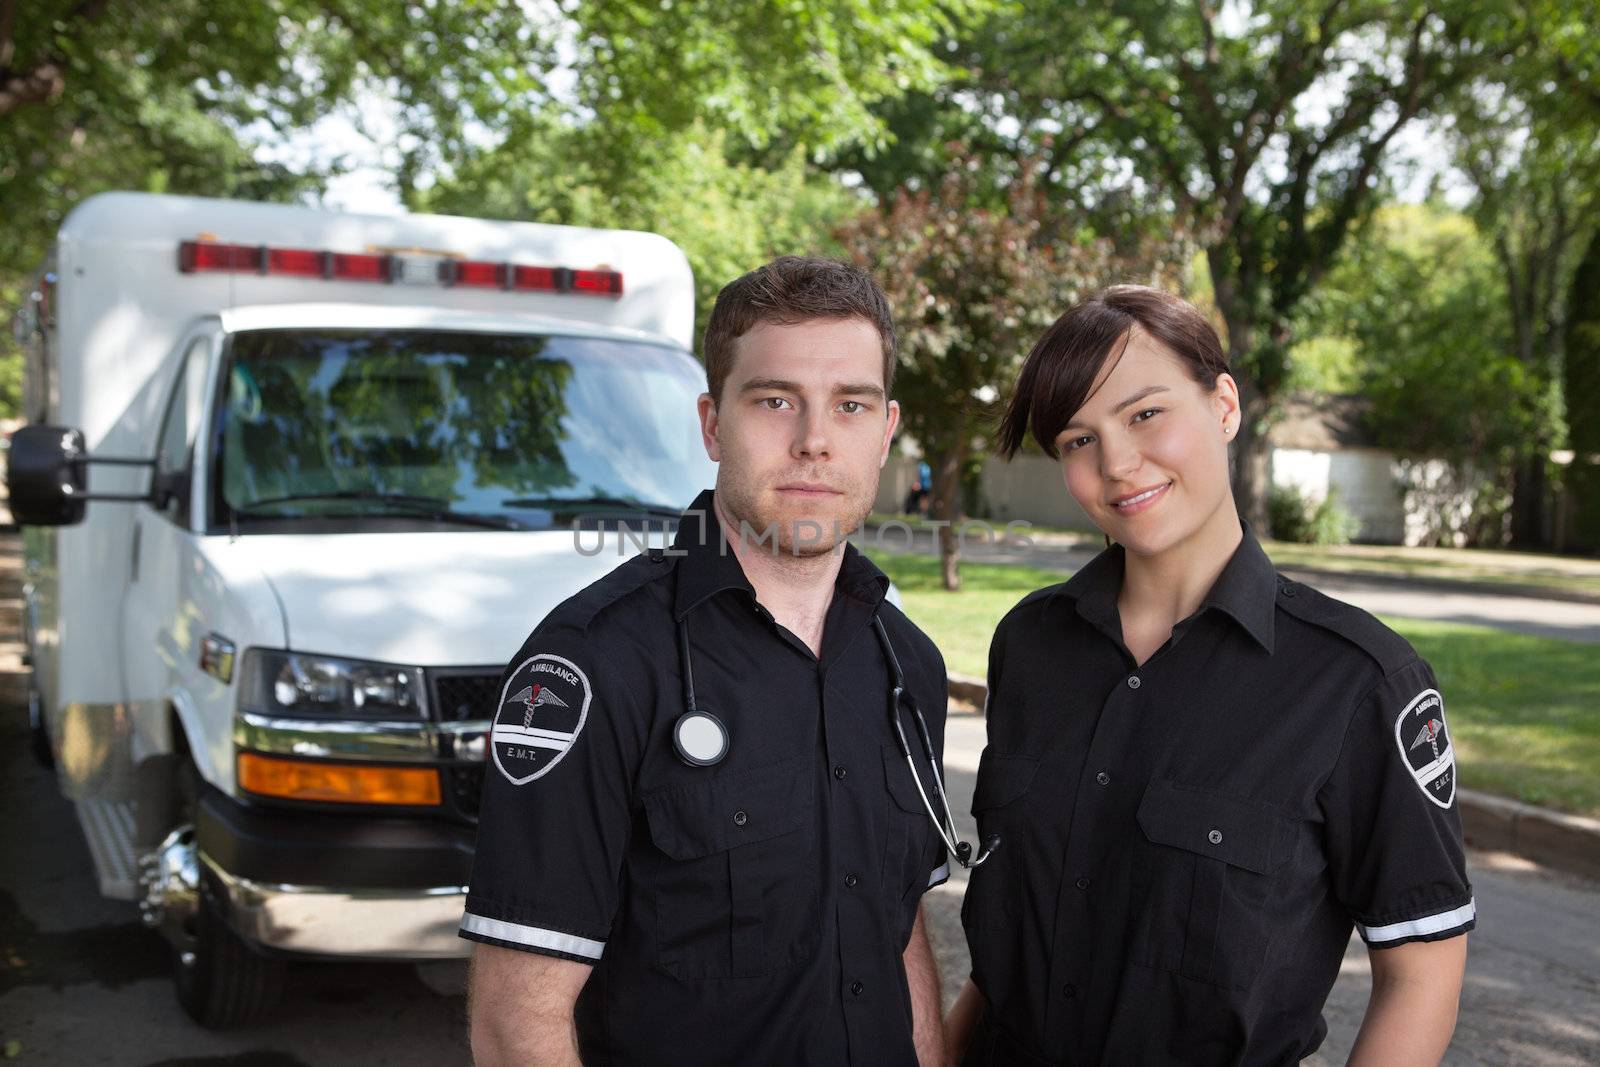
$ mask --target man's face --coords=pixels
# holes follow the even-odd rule
[[[832,550],[862,523],[871,508],[899,414],[898,404],[887,400],[884,387],[882,342],[876,328],[864,318],[815,320],[786,326],[761,323],[737,339],[732,367],[718,402],[705,393],[698,403],[704,440],[710,458],[720,464],[716,488],[719,505],[735,523],[746,522],[758,537],[775,534],[779,551],[801,555],[820,555]],[[740,535],[736,525],[725,532],[730,539]]]

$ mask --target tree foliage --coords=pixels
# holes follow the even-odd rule
[[[364,105],[377,101],[397,119],[395,184],[406,201],[476,214],[480,189],[500,216],[659,228],[697,247],[701,279],[725,277],[819,228],[850,198],[804,173],[807,152],[881,142],[883,130],[868,105],[939,80],[946,68],[931,46],[991,0],[834,0],[823,4],[773,0],[673,4],[650,0],[547,4],[462,0],[185,0],[134,7],[112,0],[46,3],[0,0],[0,195],[9,228],[0,256],[0,300],[12,308],[68,210],[90,194],[116,188],[273,200],[313,196],[343,161],[325,158],[302,170],[256,162],[257,151],[335,111],[362,123]],[[0,363],[17,358],[7,339],[0,339]]]
[[[1303,308],[1295,326],[1307,340],[1347,346],[1357,389],[1371,399],[1370,427],[1379,446],[1414,461],[1446,460],[1454,472],[1443,481],[1422,462],[1403,465],[1417,474],[1404,487],[1416,512],[1432,512],[1433,537],[1499,545],[1506,529],[1507,492],[1517,459],[1545,415],[1541,382],[1515,354],[1501,270],[1490,238],[1479,231],[1471,218],[1438,205],[1391,205],[1380,209],[1358,240],[1353,241]],[[1453,518],[1442,513],[1468,500],[1468,512]]]
[[[1236,483],[1247,514],[1264,526],[1265,428],[1288,375],[1289,329],[1295,310],[1330,266],[1348,236],[1376,202],[1385,156],[1397,134],[1475,73],[1485,60],[1468,31],[1470,9],[1465,3],[1349,3],[1342,0],[1273,0],[1245,5],[1216,5],[1207,0],[1057,1],[1016,5],[993,19],[963,53],[975,75],[947,94],[951,107],[984,115],[987,127],[1047,161],[1046,182],[1092,200],[1115,193],[1143,206],[1146,219],[1173,212],[1204,248],[1234,367],[1243,381],[1248,416]]]
[[[860,207],[860,199],[809,166],[798,148],[770,167],[730,161],[725,135],[696,124],[674,136],[634,143],[642,165],[620,172],[592,144],[596,131],[548,116],[520,120],[501,144],[462,159],[451,178],[413,196],[410,205],[418,209],[496,218],[646,230],[664,234],[684,248],[695,274],[698,321],[704,322],[720,286],[777,255],[799,251],[823,251],[831,227]]]
[[[887,202],[840,229],[838,236],[851,257],[874,274],[887,293],[900,331],[900,349],[894,391],[901,404],[905,428],[924,453],[934,474],[933,512],[950,525],[960,521],[960,483],[967,460],[988,451],[993,429],[1023,357],[1045,327],[1075,302],[1101,286],[1117,282],[1170,283],[1171,266],[1186,261],[1174,243],[1144,248],[1139,256],[1121,255],[1113,242],[1097,237],[1074,213],[1053,204],[1035,180],[1036,168],[1022,162],[999,207],[990,203],[991,187],[979,176],[977,162],[957,155],[957,162],[934,188],[901,189]],[[949,525],[940,530],[945,588],[959,589],[957,541]]]

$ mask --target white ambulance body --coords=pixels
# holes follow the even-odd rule
[[[284,954],[423,959],[466,954],[455,934],[470,862],[484,739],[501,668],[547,610],[617,565],[714,480],[693,412],[705,375],[691,355],[694,298],[684,254],[660,235],[432,216],[366,217],[288,206],[121,193],[92,197],[68,217],[18,329],[27,353],[25,415],[32,425],[13,440],[12,495],[26,544],[26,634],[35,675],[29,703],[38,743],[80,811],[105,894],[136,900],[175,943],[180,1000],[199,1021],[219,1026],[252,1018],[270,1005]],[[26,467],[40,440],[61,452],[65,501],[32,492]]]

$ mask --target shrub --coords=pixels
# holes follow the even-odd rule
[[[1269,494],[1269,517],[1272,535],[1279,540],[1318,545],[1337,545],[1349,543],[1360,530],[1361,521],[1339,503],[1337,490],[1331,489],[1321,501],[1313,500],[1293,486],[1273,486]]]

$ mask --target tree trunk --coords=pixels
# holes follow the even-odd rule
[[[1530,454],[1521,455],[1515,460],[1512,486],[1511,515],[1511,542],[1513,546],[1525,548],[1546,547],[1545,506],[1548,487],[1546,475],[1546,457],[1543,440],[1536,440]]]
[[[1249,374],[1234,371],[1240,392],[1241,426],[1231,455],[1233,488],[1237,510],[1259,538],[1271,536],[1269,513],[1267,506],[1270,476],[1270,444],[1268,438],[1270,402]],[[1230,363],[1237,368],[1245,364],[1244,351],[1230,344]],[[1238,331],[1248,338],[1249,329]]]
[[[955,528],[961,520],[961,473],[968,445],[967,434],[957,433],[949,450],[931,458],[936,461],[929,464],[933,471],[933,516],[944,523],[938,533],[943,588],[949,591],[958,591],[961,587],[959,571],[959,543]]]

